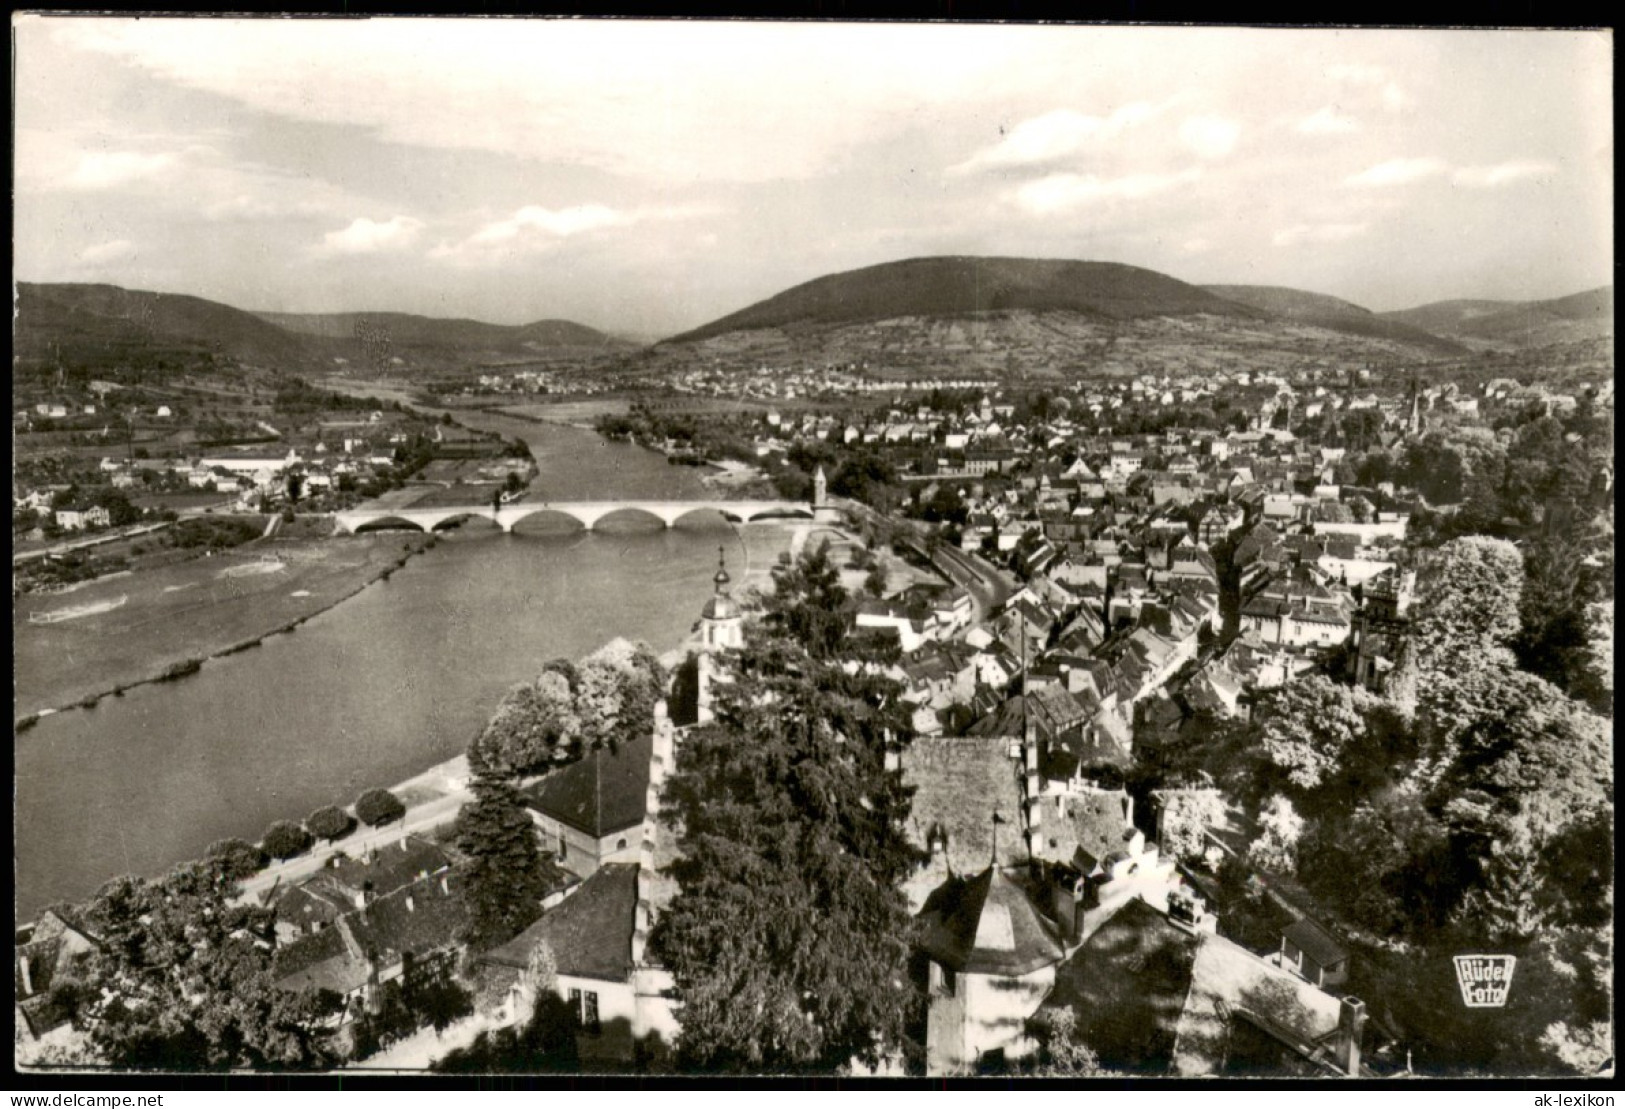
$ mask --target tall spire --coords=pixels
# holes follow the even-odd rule
[[[731,579],[726,570],[725,561],[725,548],[719,545],[719,567],[713,579],[716,594],[725,594]]]

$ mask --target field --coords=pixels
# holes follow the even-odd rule
[[[303,621],[353,593],[423,547],[425,537],[404,533],[348,539],[300,539],[253,542],[232,552],[106,578],[77,589],[70,595],[22,595],[14,602],[15,717],[21,719],[47,709],[67,707],[134,684],[157,679],[176,666],[226,652]],[[29,615],[116,601],[123,596],[124,603],[107,611],[48,624],[30,623]]]

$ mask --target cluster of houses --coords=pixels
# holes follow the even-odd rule
[[[257,509],[286,497],[290,475],[297,475],[302,496],[326,493],[347,476],[361,482],[396,464],[398,448],[408,440],[403,432],[364,437],[352,434],[329,444],[322,440],[307,450],[289,446],[224,449],[189,459],[156,460],[103,457],[96,468],[95,483],[121,490],[145,489],[140,471],[151,470],[167,488],[215,491],[238,498],[243,508]],[[57,495],[70,486],[58,484],[16,490],[14,510],[51,513],[57,526],[69,531],[106,527],[110,522],[107,509],[86,502],[52,507]],[[92,482],[79,482],[81,491],[88,489]]]
[[[1200,652],[1217,610],[1212,590],[1184,586],[1162,594],[1150,578],[1133,620],[1111,630],[1102,612],[1079,608],[1063,621],[1055,596],[1030,584],[982,624],[961,590],[909,590],[897,603],[911,633],[926,639],[898,667],[926,727],[894,764],[914,793],[909,835],[922,860],[903,890],[921,923],[911,971],[928,1000],[927,1068],[941,1076],[1020,1064],[1037,1050],[1034,1025],[1069,1009],[1077,1036],[1115,1070],[1165,1074],[1374,1074],[1393,1063],[1392,1038],[1356,999],[1336,993],[1348,954],[1311,920],[1285,930],[1278,950],[1252,952],[1223,937],[1200,886],[1136,824],[1130,795],[1090,776],[1101,763],[1133,758],[1138,737],[1133,710]],[[660,792],[686,729],[708,717],[706,682],[658,706],[650,735],[556,769],[521,789],[546,856],[547,889],[534,923],[500,946],[464,960],[458,937],[466,916],[455,849],[409,834],[353,854],[336,848],[316,872],[260,895],[275,914],[274,977],[281,989],[326,989],[344,1001],[329,1022],[340,1038],[392,987],[432,975],[457,977],[495,1021],[523,1021],[535,1001],[526,971],[545,944],[560,996],[578,1016],[578,1051],[586,1066],[625,1066],[674,1041],[682,1019],[671,976],[647,948],[650,929],[676,891],[668,871],[678,844],[661,811]],[[46,1037],[66,1019],[49,1005],[49,986],[98,942],[70,921],[51,912],[17,937],[18,1013],[31,1036]],[[693,667],[706,673],[715,654],[740,645],[745,611],[729,596],[725,569],[702,612]],[[989,710],[961,731],[933,706],[963,703]],[[1000,677],[1025,679],[1019,695],[1000,696]],[[870,623],[865,634],[902,636],[901,625]]]

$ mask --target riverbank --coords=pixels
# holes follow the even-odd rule
[[[431,538],[416,533],[367,536],[260,540],[226,552],[92,582],[73,594],[75,607],[126,598],[122,604],[76,618],[34,624],[30,617],[51,614],[64,607],[64,598],[48,594],[25,594],[14,601],[15,730],[24,730],[42,715],[89,706],[140,685],[169,680],[195,672],[205,661],[256,647],[266,638],[287,632],[386,577],[431,545]]]

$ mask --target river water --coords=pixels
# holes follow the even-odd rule
[[[748,552],[739,531],[718,518],[696,514],[669,531],[632,516],[609,519],[591,534],[551,516],[507,536],[480,523],[452,535],[384,580],[259,648],[208,662],[198,674],[177,682],[138,687],[94,707],[48,716],[15,739],[15,867],[17,920],[25,920],[54,900],[80,901],[117,873],[157,874],[226,835],[257,839],[273,819],[300,819],[323,804],[348,804],[366,787],[396,783],[462,751],[507,689],[556,656],[579,658],[617,635],[645,641],[662,653],[684,640],[709,593],[719,545],[725,545],[737,580],[745,561],[771,558],[786,541],[781,529],[751,527]],[[548,499],[700,498],[708,495],[695,471],[633,446],[605,443],[590,431],[481,414],[463,422],[528,440],[541,470],[536,486]]]

